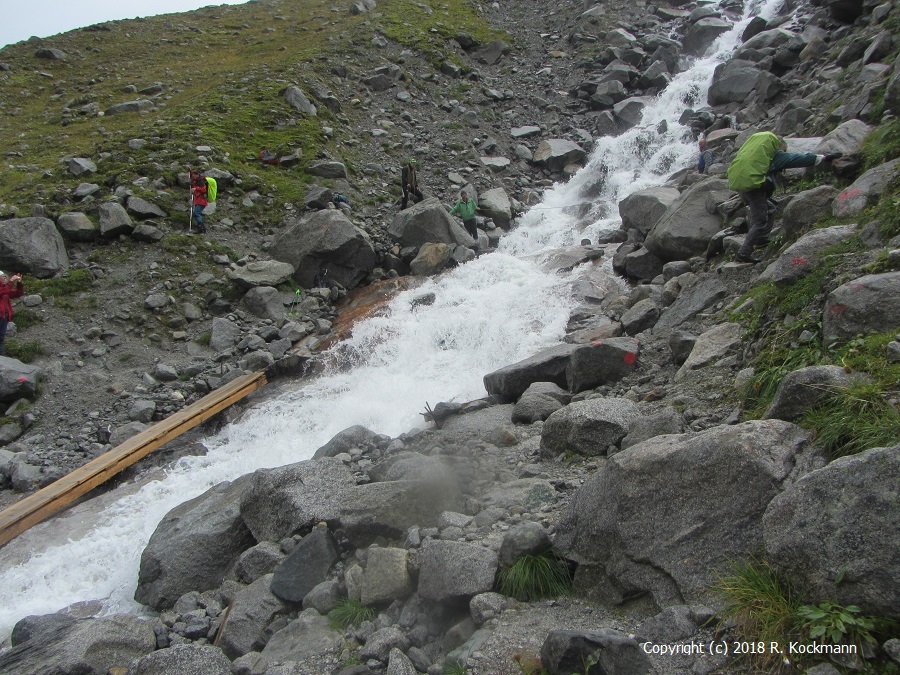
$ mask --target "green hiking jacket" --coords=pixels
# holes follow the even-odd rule
[[[733,190],[740,192],[745,192],[760,188],[764,185],[773,158],[780,149],[782,141],[772,132],[758,132],[750,137],[740,148],[728,171],[729,187]]]
[[[477,206],[474,199],[469,198],[467,202],[459,200],[450,211],[450,215],[458,214],[462,219],[464,221],[468,221],[475,217]]]

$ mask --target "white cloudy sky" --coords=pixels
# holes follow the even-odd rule
[[[32,36],[46,37],[77,28],[110,20],[125,19],[188,11],[211,5],[240,4],[245,0],[0,0],[0,47],[27,39]]]

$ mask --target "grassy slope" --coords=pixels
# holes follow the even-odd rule
[[[301,148],[307,161],[323,148],[340,157],[352,150],[327,140],[321,127],[330,126],[352,134],[359,109],[351,110],[344,100],[344,112],[336,116],[319,104],[319,117],[305,120],[288,106],[282,95],[285,86],[318,80],[327,86],[332,82],[331,67],[357,56],[370,68],[381,65],[369,42],[379,32],[419,51],[436,63],[444,58],[444,41],[462,29],[485,41],[495,35],[464,0],[448,0],[429,13],[410,0],[382,0],[373,14],[354,17],[323,0],[275,1],[232,6],[208,7],[194,12],[102,24],[110,30],[81,29],[43,40],[45,46],[61,49],[68,55],[67,62],[35,59],[37,44],[19,43],[0,50],[0,61],[11,65],[11,72],[0,73],[0,147],[22,156],[9,156],[0,168],[0,204],[17,205],[26,214],[32,203],[56,202],[65,211],[69,190],[86,180],[114,188],[142,176],[163,177],[167,185],[174,185],[176,173],[197,161],[196,145],[213,146],[212,164],[251,177],[243,187],[274,193],[276,203],[298,198],[302,183],[297,176],[274,171],[255,181],[251,175],[261,170],[256,158],[260,148]],[[123,91],[130,84],[139,90],[159,82],[165,86],[156,111],[108,116],[78,116],[64,125],[63,108],[97,103],[102,111],[115,104],[148,97]],[[98,162],[98,174],[88,178],[71,176],[58,161],[64,157],[88,157]],[[126,142],[133,137],[151,141],[141,150],[129,150]]]

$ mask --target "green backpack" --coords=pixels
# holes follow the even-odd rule
[[[210,202],[215,202],[217,197],[217,183],[215,179],[210,177],[206,177],[208,187],[207,196],[207,200]]]

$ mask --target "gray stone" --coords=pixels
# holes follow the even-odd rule
[[[288,281],[295,274],[295,268],[288,263],[272,260],[255,261],[233,270],[229,269],[226,273],[228,278],[240,287],[246,290],[262,286],[276,287]]]
[[[355,425],[343,430],[337,434],[327,443],[316,450],[313,459],[319,459],[325,457],[334,457],[339,454],[345,453],[357,448],[365,450],[370,446],[376,446],[380,436],[361,425]]]
[[[639,344],[637,340],[627,337],[616,337],[596,340],[590,344],[578,345],[571,351],[566,369],[566,384],[569,392],[576,393],[602,385],[616,382],[634,371],[639,353]]]
[[[414,588],[413,581],[408,570],[408,554],[405,548],[391,548],[371,547],[368,552],[361,588],[361,602],[365,605],[387,605],[396,600],[405,600],[412,592]]]
[[[314,659],[322,654],[339,648],[342,641],[342,634],[328,626],[328,619],[313,609],[305,609],[299,616],[273,635],[266,644],[261,653],[271,664],[293,662],[299,667],[295,672],[314,672],[308,668],[314,664],[303,667],[305,659]],[[266,672],[272,672],[272,668]]]
[[[785,207],[783,217],[783,226],[788,239],[794,239],[814,225],[830,215],[833,202],[839,191],[831,185],[824,185],[797,194],[792,198],[790,203]]]
[[[203,494],[172,509],[160,522],[142,553],[135,599],[157,610],[169,609],[185,592],[211,590],[219,586],[242,552],[255,542],[239,514],[239,499],[249,481],[245,479],[239,479],[231,483],[221,483]]]
[[[307,534],[274,571],[270,588],[273,594],[285,601],[299,603],[316,585],[325,580],[325,577],[339,556],[339,550],[333,537],[326,527],[317,527]]]
[[[638,302],[623,314],[621,318],[622,327],[626,334],[633,336],[643,331],[653,327],[659,317],[660,313],[654,301],[648,298]]]
[[[334,161],[321,161],[310,164],[306,169],[307,173],[312,175],[326,178],[345,179],[348,177],[346,167],[343,163]]]
[[[900,619],[900,591],[896,583],[900,570],[897,543],[900,538],[900,521],[896,517],[900,471],[900,445],[889,448],[872,449],[859,454],[838,459],[821,469],[811,472],[773,499],[766,510],[763,522],[767,559],[776,571],[790,581],[808,603],[827,598],[841,605],[857,605],[862,612],[895,620]]]
[[[762,543],[762,516],[771,499],[782,491],[807,443],[807,432],[791,423],[770,420],[716,427],[702,432],[653,438],[614,455],[576,492],[558,529],[555,546],[563,555],[580,563],[575,578],[576,592],[606,602],[618,603],[649,591],[659,606],[707,600],[719,572],[734,560],[744,559],[760,550]]]
[[[189,644],[179,644],[174,646],[155,651],[133,661],[128,668],[127,675],[171,675],[176,672],[185,675],[232,675],[231,662],[219,648],[207,645]]]
[[[506,191],[502,188],[495,188],[481,193],[478,197],[478,212],[488,218],[492,219],[497,226],[505,229],[509,228],[513,213],[510,199]]]
[[[791,283],[808,275],[814,271],[823,263],[822,254],[825,250],[838,244],[850,238],[857,230],[857,225],[841,225],[814,230],[804,235],[787,249],[773,262],[767,267],[759,277],[760,282],[771,281],[777,284]],[[793,200],[789,208],[796,203]]]
[[[704,254],[712,236],[722,228],[722,219],[718,214],[710,212],[707,208],[708,193],[715,191],[728,191],[728,182],[717,178],[706,178],[689,187],[666,211],[647,236],[644,245],[663,261],[685,260],[691,257]]]
[[[484,376],[484,384],[488,394],[497,396],[505,401],[516,401],[534,382],[550,382],[561,386],[567,386],[566,373],[570,357],[579,345],[561,344],[549,348],[523,360],[492,372]]]
[[[312,588],[303,599],[302,605],[304,609],[312,608],[324,616],[326,616],[333,610],[338,607],[342,599],[341,585],[338,581],[333,579],[321,582]]]
[[[219,644],[228,658],[234,659],[251,651],[261,651],[269,637],[265,629],[277,618],[288,614],[292,607],[282,601],[269,590],[272,575],[265,575],[239,591],[232,602],[229,620],[225,623],[220,635]]]
[[[642,675],[651,672],[651,661],[634,639],[617,630],[604,628],[596,631],[582,631],[554,629],[548,634],[541,647],[540,653],[542,665],[552,673],[564,674],[581,672],[587,662],[596,663],[591,669],[596,669],[598,673],[607,673],[619,675]]]
[[[718,325],[703,333],[698,337],[688,358],[675,374],[675,382],[683,380],[694,370],[706,367],[723,358],[742,344],[743,327],[736,323],[725,323]]]
[[[264,575],[271,574],[286,557],[279,545],[273,542],[262,542],[242,552],[235,565],[235,574],[242,583],[249,584],[255,581]]]
[[[424,543],[420,552],[420,571],[418,591],[422,598],[439,602],[449,602],[469,599],[473,596],[492,590],[498,566],[498,559],[496,554],[488,548],[472,544],[457,542],[428,540]]]
[[[731,29],[731,24],[718,18],[712,17],[705,17],[690,25],[682,42],[684,53],[693,56],[702,56],[713,43],[717,37]]]
[[[368,637],[365,644],[359,651],[361,657],[366,658],[373,658],[383,662],[387,662],[390,652],[395,649],[406,650],[410,648],[410,641],[395,625],[377,630]]]
[[[475,595],[470,601],[469,605],[470,611],[474,624],[479,627],[489,620],[499,617],[509,606],[509,600],[504,596],[498,593],[492,592]]]
[[[57,226],[64,238],[73,241],[87,242],[96,240],[99,236],[99,231],[97,226],[84,213],[78,212],[71,212],[60,215],[57,221]]]
[[[99,219],[100,235],[105,238],[116,238],[122,235],[130,235],[134,228],[134,224],[124,207],[117,203],[113,202],[108,202],[103,204],[99,208]]]
[[[628,434],[621,440],[621,448],[624,449],[658,436],[670,434],[680,434],[683,430],[683,423],[681,414],[673,408],[666,407],[659,411],[651,414],[646,413],[641,409],[638,414],[630,421]]]
[[[502,540],[498,555],[500,565],[506,567],[511,565],[524,555],[537,555],[551,548],[551,540],[543,526],[538,523],[529,521],[515,526],[506,532]]]
[[[76,176],[95,173],[98,170],[96,165],[92,160],[85,158],[70,158],[66,163],[68,172]]]
[[[4,356],[0,356],[0,401],[11,403],[21,398],[34,399],[37,394],[37,389],[43,377],[43,371],[35,366],[23,363],[17,359]]]
[[[561,171],[566,165],[582,161],[586,155],[585,151],[577,144],[572,141],[563,139],[547,139],[541,141],[534,153],[533,158],[534,163],[544,166],[552,171]]]
[[[396,214],[388,229],[390,236],[402,246],[411,246],[418,247],[428,243],[441,243],[452,245],[472,246],[475,242],[458,221],[450,215],[437,198],[428,198]]]
[[[618,207],[623,229],[636,229],[645,235],[650,231],[668,209],[679,197],[680,193],[677,189],[664,187],[654,187],[634,192],[619,203]]]
[[[833,202],[833,215],[841,219],[855,216],[861,213],[865,208],[878,200],[890,182],[900,174],[900,159],[895,159],[891,161],[873,168],[863,174],[851,185],[839,193]]]
[[[63,239],[52,220],[40,217],[8,219],[0,223],[0,269],[11,270],[27,273],[41,279],[49,278],[69,269],[69,259]]]
[[[319,521],[336,521],[348,491],[357,484],[351,472],[340,460],[331,458],[310,460],[272,469],[260,469],[252,474],[251,482],[241,499],[241,515],[257,541],[275,541],[312,527]]]
[[[233,348],[240,336],[241,332],[240,327],[235,323],[227,319],[219,317],[215,317],[212,322],[212,327],[209,345],[211,348],[218,352],[224,351]]]
[[[127,668],[133,659],[141,658],[156,649],[156,638],[151,623],[134,616],[124,615],[113,615],[101,618],[75,619],[68,617],[38,624],[33,624],[26,637],[13,640],[13,647],[0,655],[0,672],[21,675],[48,675],[52,673],[106,673],[115,668]],[[21,635],[20,622],[13,631],[13,635]]]
[[[609,446],[617,446],[629,431],[630,422],[637,415],[637,406],[627,399],[597,398],[572,403],[554,413],[545,421],[541,435],[541,450],[546,455],[554,455],[569,452],[587,456],[605,455]]]
[[[287,103],[295,110],[306,116],[317,117],[317,109],[309,100],[301,89],[296,85],[290,85],[285,89],[284,97]]]
[[[857,335],[891,331],[900,327],[900,272],[890,272],[882,274],[866,275],[843,284],[828,295],[823,318],[823,337],[828,338],[835,336],[839,338],[851,338]]]
[[[126,202],[126,210],[139,218],[146,218],[155,217],[164,218],[168,215],[160,207],[142,198],[134,196],[129,196]]]
[[[285,309],[281,294],[276,288],[269,286],[258,286],[250,289],[244,296],[241,303],[251,314],[260,318],[279,322],[285,318]]]
[[[432,242],[423,244],[415,258],[410,263],[410,274],[417,276],[430,276],[438,273],[446,267],[452,257],[454,249],[450,245],[443,243]]]

